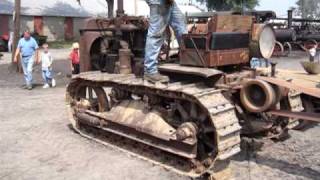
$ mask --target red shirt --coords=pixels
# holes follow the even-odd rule
[[[79,51],[78,50],[74,50],[70,53],[69,57],[71,60],[73,65],[74,64],[79,64],[80,61],[79,56]]]

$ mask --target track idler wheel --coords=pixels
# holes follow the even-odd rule
[[[186,139],[191,138],[194,140],[198,139],[197,138],[197,134],[198,130],[197,126],[193,123],[189,122],[185,123],[184,123],[180,126],[178,128],[176,133],[177,139],[178,140],[182,141]]]
[[[277,93],[274,87],[270,84],[264,81],[260,80],[253,79],[246,82],[241,90],[240,95],[241,102],[245,109],[250,112],[255,113],[265,112],[267,110],[271,108],[279,102],[278,91]]]

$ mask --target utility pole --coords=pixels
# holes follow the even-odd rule
[[[137,1],[139,0],[134,0],[134,12],[135,16],[138,16],[138,2]]]
[[[108,8],[108,18],[113,18],[114,17],[113,12],[114,14],[114,0],[106,0]]]
[[[14,30],[13,45],[12,43],[13,48],[12,53],[12,64],[13,62],[13,61],[16,49],[17,49],[18,42],[20,38],[20,24],[21,6],[21,0],[15,0],[15,5],[13,14]],[[18,61],[17,68],[17,72],[21,72],[21,65]]]

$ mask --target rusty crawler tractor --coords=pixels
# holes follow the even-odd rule
[[[295,126],[298,122],[296,117],[304,110],[299,93],[290,89],[290,82],[272,77],[262,76],[258,71],[248,68],[250,56],[269,58],[273,51],[275,40],[273,31],[271,27],[263,24],[254,24],[251,16],[216,14],[211,17],[203,19],[195,18],[194,26],[189,33],[183,36],[179,56],[166,57],[159,67],[160,71],[170,77],[170,82],[166,84],[145,82],[141,77],[141,72],[148,21],[142,17],[132,17],[124,15],[122,1],[118,1],[118,14],[116,18],[102,19],[89,19],[86,25],[81,31],[81,74],[73,77],[67,88],[67,97],[70,119],[75,130],[85,137],[115,148],[173,171],[191,177],[198,177],[219,169],[216,164],[225,160],[240,152],[240,134],[247,135],[260,135],[274,138],[280,136],[290,127]],[[313,113],[309,113],[306,119],[318,119]],[[161,54],[168,54],[169,42]],[[306,95],[314,95],[313,92],[306,91]]]

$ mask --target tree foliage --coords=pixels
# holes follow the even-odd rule
[[[236,10],[240,10],[244,8],[246,9],[250,9],[250,10],[257,6],[259,4],[259,0],[196,0],[198,1],[205,4],[209,10],[223,11]]]
[[[301,16],[303,18],[312,18],[319,19],[320,17],[320,1],[318,0],[298,0],[296,4],[297,4],[298,8],[297,11],[297,15]]]

